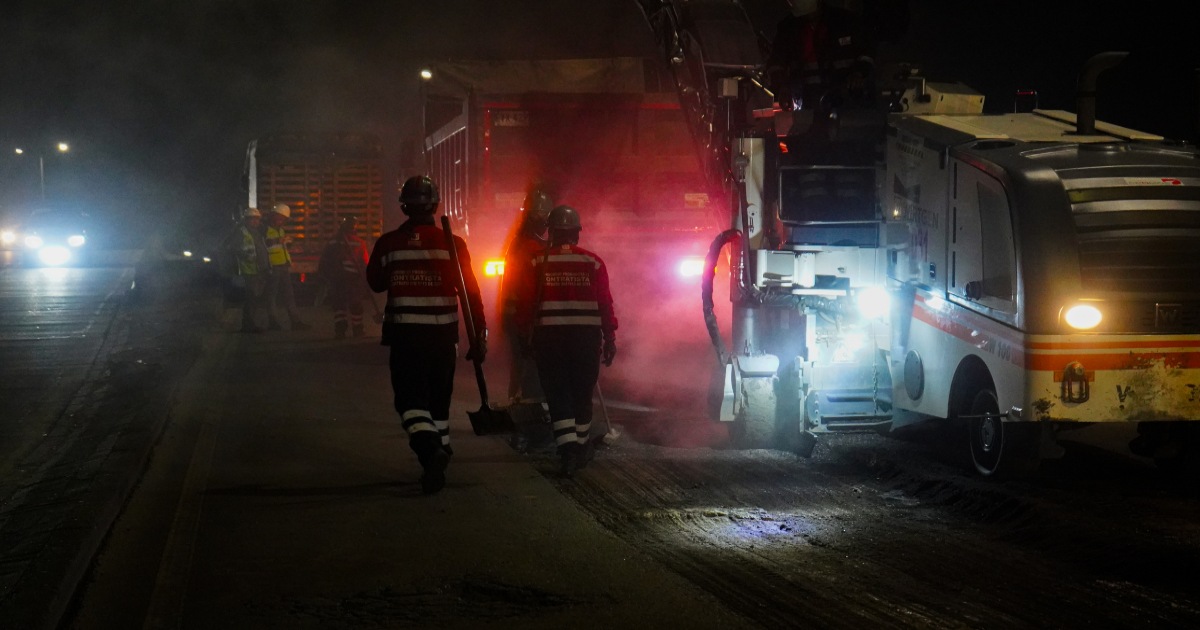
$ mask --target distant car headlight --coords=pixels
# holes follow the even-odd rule
[[[886,288],[879,286],[865,288],[857,292],[856,300],[859,311],[862,316],[868,319],[872,319],[884,317],[889,313],[890,307],[890,298]]]
[[[182,250],[182,255],[189,258],[193,256],[193,252],[189,250],[184,250],[183,252]]]
[[[69,246],[76,247],[80,247],[84,245],[86,241],[85,236],[78,234],[70,236],[67,240]]]
[[[31,249],[41,248],[44,243],[43,239],[41,237],[34,235],[29,235],[25,237],[24,242],[25,246]]]
[[[69,261],[71,257],[70,250],[65,247],[59,246],[47,246],[38,250],[38,257],[41,262],[49,266],[57,266],[62,265]]]
[[[1088,330],[1094,328],[1100,324],[1103,318],[1101,311],[1095,306],[1088,304],[1078,304],[1067,309],[1064,314],[1063,317],[1067,324],[1073,328],[1080,330]]]
[[[17,237],[16,233],[10,230],[5,230],[0,233],[0,244],[6,245],[10,245],[17,241]]]

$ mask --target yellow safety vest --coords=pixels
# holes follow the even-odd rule
[[[242,240],[238,260],[239,271],[240,275],[256,275],[259,273],[265,273],[267,269],[259,269],[260,264],[258,252],[255,242],[255,236],[249,228],[243,227],[240,229]]]
[[[270,264],[273,266],[280,266],[289,265],[292,261],[284,241],[286,237],[286,233],[283,227],[272,227],[268,226],[265,235]]]

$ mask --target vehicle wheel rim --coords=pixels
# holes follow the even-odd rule
[[[973,419],[969,422],[970,446],[972,459],[977,471],[985,476],[994,474],[999,467],[1004,440],[1003,425],[999,418],[990,417]],[[998,405],[994,393],[989,390],[985,390],[978,393],[971,407],[970,415],[998,414]]]

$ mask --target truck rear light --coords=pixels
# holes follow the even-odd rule
[[[698,277],[704,272],[704,259],[699,257],[689,257],[681,260],[678,266],[678,272],[681,277]]]
[[[486,260],[484,267],[484,275],[489,277],[502,276],[504,275],[504,268],[505,264],[503,260]]]

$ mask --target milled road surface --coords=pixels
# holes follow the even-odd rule
[[[452,414],[453,456],[447,489],[432,498],[419,494],[418,470],[390,405],[385,352],[372,339],[328,340],[328,312],[310,308],[313,332],[237,335],[237,311],[227,309],[220,324],[172,321],[203,334],[202,352],[186,374],[174,379],[169,415],[144,476],[110,532],[63,625],[75,628],[245,628],[880,627],[1008,628],[1015,627],[1200,627],[1200,512],[1197,489],[1125,454],[1078,444],[1027,481],[995,482],[973,479],[927,435],[900,440],[868,435],[826,438],[810,461],[782,452],[721,449],[722,430],[676,407],[670,415],[621,403],[624,393],[610,382],[608,403],[622,435],[574,480],[561,480],[540,432],[528,452],[515,452],[504,439],[470,436],[464,413],[479,406],[467,363],[462,363]],[[503,362],[487,365],[495,389],[502,389]]]
[[[1200,492],[1143,465],[1082,447],[1073,447],[1067,460],[1048,463],[1036,478],[1020,482],[998,483],[974,480],[940,461],[928,447],[870,436],[842,436],[827,440],[815,459],[805,462],[785,453],[665,449],[625,443],[605,453],[576,481],[555,483],[610,530],[714,594],[734,610],[766,627],[909,627],[916,628],[1111,627],[1182,628],[1200,626]]]

